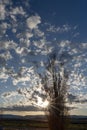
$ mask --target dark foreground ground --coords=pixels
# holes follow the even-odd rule
[[[23,120],[19,119],[2,119],[0,122],[0,128],[1,126],[0,130],[48,130],[48,125],[47,121],[43,120],[44,121],[40,120],[42,121],[37,120],[33,120],[27,119],[26,120],[22,119]]]
[[[32,119],[34,120],[27,119],[23,120],[25,119],[1,119],[0,122],[0,130],[49,130],[48,127],[48,122],[45,120],[36,120]],[[81,119],[77,118],[73,118],[69,120],[68,129],[69,130],[87,130],[87,118],[83,119],[85,118]]]

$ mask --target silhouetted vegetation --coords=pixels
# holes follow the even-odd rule
[[[68,73],[65,71],[64,66],[65,65],[64,62],[60,62],[57,60],[57,56],[56,54],[52,54],[48,59],[48,63],[46,67],[47,71],[44,80],[43,78],[44,88],[45,90],[48,96],[47,96],[50,103],[49,104],[47,115],[49,126],[50,130],[65,130],[66,124],[66,120],[65,116],[68,114],[68,110],[65,104],[66,100],[66,96],[68,87],[67,88]]]

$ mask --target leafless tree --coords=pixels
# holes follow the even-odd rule
[[[56,54],[52,54],[48,59],[48,63],[46,67],[46,73],[44,78],[43,79],[44,90],[45,89],[49,102],[49,105],[47,113],[48,121],[50,129],[51,130],[65,130],[65,117],[67,113],[67,108],[65,104],[66,100],[67,91],[68,87],[67,88],[68,73],[65,71],[64,66],[65,64],[62,60],[62,62],[57,60],[57,56]]]

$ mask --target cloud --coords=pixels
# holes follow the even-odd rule
[[[14,91],[10,91],[12,92],[6,92],[2,94],[2,97],[5,98],[10,98],[14,96],[18,95],[18,93]]]
[[[27,24],[28,28],[32,30],[33,29],[39,27],[37,25],[41,23],[41,19],[40,16],[36,15],[35,16],[31,16],[27,19],[26,23],[27,21]]]
[[[27,32],[25,34],[27,39],[31,38],[32,36],[33,38],[33,33]]]
[[[60,47],[66,47],[70,45],[71,41],[67,40],[63,41],[60,42]]]
[[[13,28],[12,31],[14,33],[16,33],[17,29],[15,28]]]
[[[34,106],[28,105],[27,106],[25,105],[26,106],[20,105],[16,104],[18,105],[14,105],[10,107],[11,106],[5,107],[1,107],[0,110],[7,111],[40,111],[42,110]]]
[[[29,36],[30,35],[26,36],[28,38],[23,38],[23,37],[19,39],[20,43],[20,46],[25,47],[27,50],[28,48],[31,44],[30,39],[28,37],[31,37]],[[26,35],[26,34],[25,33],[25,35]]]
[[[7,61],[12,59],[12,56],[9,51],[7,51],[1,54],[0,55],[0,67],[2,67],[6,66],[7,62]]]
[[[7,28],[9,28],[9,24],[6,23],[6,22],[2,22],[4,23],[0,24],[0,32],[1,36],[0,37],[2,37],[6,32]]]
[[[48,24],[49,28],[47,28],[48,33],[49,32],[58,33],[56,32],[61,33],[67,32],[66,33],[70,31],[72,29],[70,25],[66,24],[62,25],[61,27],[57,27],[54,25]]]
[[[86,49],[87,47],[87,43],[81,43],[80,47],[81,45],[81,48]]]
[[[0,20],[5,20],[5,19],[7,15],[6,7],[7,5],[11,5],[12,4],[11,0],[0,0]]]
[[[87,94],[86,93],[80,92],[80,94],[78,94],[77,99],[75,102],[77,103],[81,103],[82,104],[87,103]]]
[[[75,94],[75,95],[71,93],[68,93],[67,99],[68,97],[68,103],[67,101],[66,105],[69,109],[70,110],[75,109],[79,110],[85,108],[87,108],[86,105],[87,107],[87,97],[86,99],[87,95],[87,94]]]
[[[4,4],[0,4],[0,20],[4,20],[5,18],[6,13],[5,9],[5,5]]]
[[[1,3],[8,5],[10,3],[11,5],[11,0],[0,0],[0,4],[3,4]]]
[[[40,49],[43,49],[45,46],[45,41],[46,43],[45,39],[40,39],[42,40],[36,41],[33,42],[36,47]]]
[[[7,69],[6,71],[5,67],[1,68],[0,69],[0,78],[1,82],[6,82],[9,77],[8,73],[7,75],[6,73]],[[4,65],[3,64],[3,66],[4,66]]]
[[[38,37],[43,37],[44,36],[44,32],[43,32],[37,28],[34,29],[34,34]]]
[[[87,103],[87,99],[85,99],[79,100],[79,99],[74,102],[79,103],[83,103],[81,104],[86,103]]]
[[[8,98],[8,99],[13,98],[9,101],[15,100],[13,101],[16,102],[18,101],[13,99],[15,98],[14,97],[19,99],[18,95],[21,95],[22,99],[26,95],[25,99],[26,103],[24,105],[32,101],[30,99],[34,98],[32,102],[36,101],[36,95],[38,94],[39,96],[44,95],[44,93],[41,89],[41,86],[38,91],[37,86],[38,86],[38,82],[41,83],[41,80],[37,73],[43,73],[44,71],[45,65],[48,57],[47,56],[55,50],[57,50],[58,58],[58,62],[63,61],[67,65],[64,67],[70,70],[68,84],[71,85],[70,91],[74,92],[74,94],[68,94],[70,102],[78,103],[83,102],[84,104],[87,100],[83,95],[87,96],[87,95],[82,92],[86,90],[87,78],[86,68],[87,58],[87,43],[73,43],[67,39],[68,40],[61,40],[61,42],[58,42],[56,38],[55,43],[52,43],[52,39],[51,36],[54,37],[54,35],[50,35],[51,34],[50,32],[57,34],[67,33],[71,31],[74,32],[77,28],[76,26],[72,26],[68,24],[60,25],[62,26],[57,26],[50,24],[45,24],[47,25],[45,27],[39,26],[43,28],[44,32],[39,27],[38,25],[41,24],[41,18],[38,14],[32,15],[28,14],[27,10],[28,8],[29,0],[26,0],[26,2],[21,0],[20,4],[19,5],[21,6],[13,6],[11,1],[9,0],[0,0],[0,17],[2,21],[1,20],[0,29],[1,38],[0,45],[0,78],[1,84],[7,83],[7,86],[10,90],[11,85],[10,87],[8,84],[10,82],[15,86],[23,88],[28,88],[31,90],[22,89],[18,89],[16,93],[14,92],[10,92],[4,93],[4,96]],[[80,93],[81,91],[83,97],[80,97],[76,94]],[[76,33],[73,33],[74,37],[75,37],[79,34],[75,32]],[[50,39],[46,35],[49,34]],[[44,28],[47,27],[46,30]],[[32,89],[29,88],[32,87]]]
[[[35,72],[33,67],[27,68],[27,67],[22,67],[19,69],[18,73],[13,73],[11,75],[13,79],[12,79],[13,85],[18,85],[19,83],[20,85],[26,86],[26,84],[29,84],[29,86],[36,86],[37,85],[37,81],[39,81],[39,77],[36,76]],[[32,82],[32,79],[33,79],[33,82]],[[30,84],[29,83],[30,83]]]
[[[72,36],[75,37],[76,37],[80,35],[80,34],[81,33],[77,32]]]
[[[12,58],[12,57],[9,51],[7,51],[1,54],[0,55],[1,58],[5,59],[5,61],[6,61]]]
[[[77,98],[78,97],[70,93],[68,93],[68,100],[70,103],[75,102],[75,101]]]
[[[10,13],[10,14],[15,15],[25,15],[26,13],[21,6],[19,7],[13,8]]]
[[[82,88],[85,87],[86,85],[86,77],[81,73],[82,72],[78,73],[79,69],[78,71],[78,66],[77,69],[75,68],[74,67],[75,70],[74,71],[70,71],[72,72],[70,73],[68,83],[71,87],[71,91],[74,91],[75,94],[79,93],[81,90],[83,93],[84,89]],[[83,86],[83,87],[82,87],[82,86]]]
[[[15,22],[17,22],[16,16],[12,14],[10,14],[11,19]]]
[[[30,0],[25,0],[27,1],[21,1],[23,2],[23,6],[24,4],[26,8],[29,8],[30,6]]]
[[[0,44],[0,50],[3,49],[7,50],[14,49],[17,47],[17,43],[16,43],[12,40],[8,40],[10,41],[1,41]]]
[[[27,55],[29,51],[28,48],[24,47],[17,47],[15,51],[17,51],[15,52],[21,56],[26,56]]]

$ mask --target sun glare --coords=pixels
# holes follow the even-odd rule
[[[38,100],[36,105],[43,108],[47,108],[49,104],[49,101],[45,100],[44,102],[41,97],[38,97],[37,100]]]

